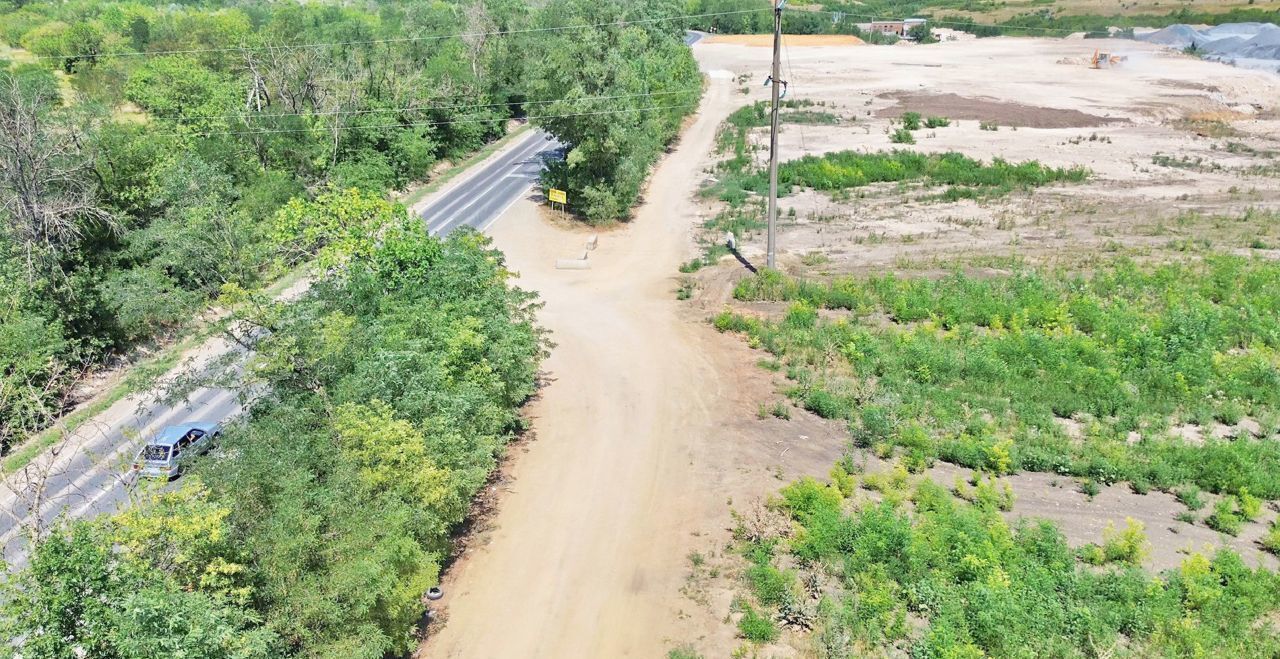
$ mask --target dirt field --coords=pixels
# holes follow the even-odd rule
[[[496,513],[445,578],[443,606],[420,655],[434,657],[657,657],[688,642],[708,656],[726,656],[739,644],[729,620],[730,602],[740,585],[731,575],[690,569],[693,553],[709,566],[724,564],[732,510],[744,512],[800,474],[824,475],[848,444],[847,428],[795,410],[790,421],[756,416],[760,405],[780,400],[778,376],[754,365],[761,354],[710,329],[705,319],[722,308],[742,267],[729,259],[699,273],[693,300],[676,301],[677,266],[698,253],[699,227],[718,207],[694,197],[719,157],[711,153],[718,125],[733,109],[762,97],[768,49],[703,41],[694,47],[711,81],[698,118],[656,172],[635,221],[601,234],[588,271],[555,270],[554,261],[579,254],[590,232],[549,218],[533,201],[517,203],[494,229],[495,241],[524,286],[539,292],[547,304],[540,315],[557,344],[547,364],[548,385],[530,410],[535,437],[513,457]],[[1034,258],[1074,258],[1096,250],[1107,241],[1150,247],[1154,256],[1170,238],[1149,229],[1185,208],[1232,210],[1280,204],[1274,178],[1258,177],[1242,184],[1239,172],[1161,167],[1151,161],[1156,153],[1209,158],[1227,168],[1262,162],[1263,156],[1219,151],[1225,137],[1200,137],[1186,120],[1197,112],[1239,113],[1231,138],[1265,149],[1280,126],[1273,118],[1280,80],[1137,47],[1127,68],[1104,72],[1056,62],[1081,55],[1079,43],[1003,39],[920,47],[789,47],[792,98],[808,98],[842,117],[837,126],[786,125],[783,158],[838,149],[883,150],[891,117],[906,104],[961,117],[963,110],[1002,124],[998,131],[980,131],[977,118],[921,134],[921,151],[961,150],[975,157],[1037,158],[1055,166],[1086,164],[1097,173],[1095,182],[992,202],[922,203],[882,189],[862,199],[839,201],[812,192],[785,197],[782,263],[787,270],[829,272],[937,267],[958,257],[997,258],[1014,252]],[[1073,542],[1097,541],[1105,522],[1132,516],[1145,522],[1153,544],[1152,568],[1175,564],[1184,548],[1219,541],[1207,528],[1177,529],[1171,497],[1107,487],[1090,503],[1075,488],[1034,473],[1015,478],[1018,502],[1011,515],[1043,516],[1059,521]],[[1249,544],[1259,525],[1232,542],[1255,561],[1267,561]],[[753,236],[743,246],[749,259],[760,262],[763,236]],[[832,260],[810,269],[800,258],[816,249]],[[1223,233],[1220,228],[1191,223],[1174,231]],[[943,465],[934,470],[940,482],[951,482],[957,470]],[[770,647],[771,656],[795,656],[792,649]]]
[[[894,184],[872,185],[845,196],[798,190],[780,200],[779,265],[788,272],[818,277],[840,273],[941,273],[959,266],[998,272],[1009,262],[1084,264],[1104,253],[1123,254],[1139,260],[1161,260],[1206,246],[1277,259],[1277,227],[1238,221],[1248,209],[1280,210],[1280,120],[1280,77],[1208,63],[1131,42],[1102,43],[1129,58],[1114,70],[1090,70],[1085,64],[1094,44],[1036,39],[998,39],[939,44],[929,47],[792,48],[787,69],[791,100],[814,102],[804,110],[838,115],[835,125],[784,124],[781,139],[782,160],[848,149],[865,152],[904,148],[927,152],[958,151],[979,159],[1036,160],[1057,167],[1086,166],[1094,176],[1085,184],[1046,188],[987,201],[940,202]],[[1276,515],[1271,507],[1235,539],[1174,519],[1185,508],[1167,493],[1133,494],[1125,484],[1106,487],[1090,501],[1069,478],[1023,472],[1009,478],[1018,499],[1008,516],[1053,519],[1074,546],[1099,541],[1107,522],[1142,521],[1153,548],[1145,566],[1158,570],[1177,566],[1189,551],[1227,544],[1252,564],[1276,568],[1277,560],[1256,544]],[[714,267],[695,274],[691,314],[709,316],[727,305],[762,314],[780,313],[785,305],[735,303],[730,296],[732,283],[743,276],[742,266],[727,257]],[[697,47],[704,64],[739,76],[738,104],[766,98],[758,83],[768,65],[767,51],[713,44]],[[704,566],[694,571],[685,595],[725,620],[738,559],[726,559],[709,545]],[[917,145],[891,145],[888,134],[904,111],[952,118],[950,127],[916,130]],[[793,408],[792,421],[762,420],[747,424],[745,435],[768,429],[780,434],[822,423]],[[764,263],[764,236],[761,231],[738,244],[750,263]],[[944,485],[968,471],[940,463],[928,475]],[[749,136],[758,164],[767,159],[767,131],[759,128]],[[694,644],[706,656],[722,656],[735,647],[704,638]],[[757,368],[748,378],[785,386],[782,377]],[[701,217],[714,217],[724,204],[708,200],[699,204]],[[764,652],[790,656],[791,648],[770,645]],[[871,456],[862,455],[871,471],[885,465]],[[710,183],[714,157],[703,168]]]
[[[860,38],[850,35],[783,35],[783,44],[788,47],[841,46],[852,46],[865,44]],[[772,47],[772,34],[758,34],[756,35],[710,35],[704,39],[704,43],[730,45],[736,45],[756,47]]]
[[[1129,59],[1114,70],[1093,70],[1084,64],[1096,45],[1062,40],[984,39],[928,46],[792,48],[789,53],[790,99],[819,104],[809,109],[838,115],[835,125],[784,125],[779,143],[782,160],[839,150],[878,151],[898,147],[888,141],[892,121],[906,110],[952,118],[950,127],[917,131],[914,150],[928,152],[959,151],[978,159],[1035,160],[1054,167],[1086,166],[1095,174],[1088,185],[1044,189],[991,202],[924,203],[890,185],[860,188],[857,203],[833,201],[829,195],[806,192],[786,196],[780,203],[782,263],[801,269],[800,256],[820,248],[832,259],[822,271],[927,264],[962,253],[979,259],[995,254],[1068,259],[1118,244],[1148,251],[1153,259],[1174,239],[1211,239],[1215,244],[1244,249],[1256,236],[1210,222],[1211,217],[1280,205],[1280,114],[1280,77],[1206,62],[1132,41],[1098,41]],[[740,77],[738,104],[766,99],[767,89],[758,86],[768,68],[769,52],[736,46],[701,45],[696,49],[709,67],[729,70]],[[752,132],[757,163],[767,160],[767,129]],[[750,259],[762,256],[762,236],[755,236],[744,247]],[[701,213],[714,216],[717,207],[706,204]]]

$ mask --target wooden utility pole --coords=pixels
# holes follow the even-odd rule
[[[767,268],[776,269],[776,234],[778,186],[778,156],[779,96],[780,76],[780,58],[782,13],[786,0],[775,0],[774,15],[774,31],[772,69],[770,78],[772,100],[771,113],[769,195],[768,210]]]

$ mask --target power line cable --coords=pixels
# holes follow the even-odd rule
[[[925,18],[926,22],[935,25],[959,27],[985,27],[999,30],[1049,32],[1067,35],[1083,31],[1075,29],[1008,25],[1004,24],[981,23],[974,21],[945,21],[932,18]],[[895,22],[899,19],[888,20],[871,15],[827,10],[817,10],[810,13],[824,14],[846,18],[853,18],[859,22],[873,23],[878,22]]]
[[[152,134],[158,136],[193,136],[206,137],[225,134],[229,136],[343,130],[387,128],[398,128],[433,125],[448,125],[462,123],[483,123],[506,120],[492,117],[469,117],[460,119],[351,126],[318,126],[302,128],[278,129],[259,129],[239,131],[208,131],[194,130],[182,132],[158,133]],[[617,114],[654,110],[696,107],[695,103],[664,105],[601,111],[529,116],[529,120]]]
[[[319,49],[343,46],[386,44],[447,40],[453,38],[506,36],[511,35],[574,30],[613,26],[619,27],[712,17],[757,13],[771,10],[764,8],[756,9],[706,13],[631,20],[623,20],[586,24],[478,32],[456,33],[452,34],[334,42],[212,48],[177,49],[154,51],[126,51],[110,53],[90,53],[47,55],[32,55],[33,59],[82,59],[116,57],[144,57],[185,54],[244,53],[272,50],[309,49]]]
[[[788,73],[788,86],[794,85],[795,81],[794,69],[791,62],[789,47],[786,42],[785,37],[781,41],[782,48],[786,58]],[[796,127],[799,134],[801,147],[801,155],[807,153],[807,147],[805,141],[803,124],[797,122]]]
[[[370,108],[358,110],[343,110],[304,112],[270,113],[242,112],[229,112],[221,114],[192,115],[176,114],[160,114],[146,113],[152,118],[172,120],[201,119],[259,119],[293,117],[344,116],[368,114],[407,112],[422,112],[458,109],[477,109],[503,107],[514,105],[540,105],[561,102],[581,102],[674,95],[699,92],[700,88],[691,89],[604,96],[554,99],[514,103],[510,102],[499,102],[484,104],[460,104],[437,106],[416,106],[397,108]]]

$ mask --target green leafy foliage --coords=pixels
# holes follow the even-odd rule
[[[682,14],[683,3],[669,1],[638,3],[615,0],[552,0],[542,14],[547,27],[581,23],[606,25],[587,32],[573,30],[547,33],[528,45],[526,79],[530,98],[559,100],[541,105],[532,113],[534,120],[568,147],[565,159],[551,164],[543,173],[543,186],[568,191],[570,206],[594,224],[628,217],[650,170],[665,147],[675,138],[682,119],[693,111],[701,94],[701,76],[689,49],[683,44],[683,26],[664,18]],[[588,100],[602,96],[611,96],[608,100]]]
[[[315,239],[309,246],[355,244],[300,301],[286,306],[248,295],[231,326],[236,338],[255,347],[248,386],[260,394],[243,422],[226,429],[218,450],[193,465],[184,488],[146,498],[111,519],[73,525],[37,544],[31,567],[18,575],[15,598],[0,611],[25,657],[66,658],[77,643],[100,657],[194,656],[199,657],[302,656],[376,659],[410,650],[423,592],[437,583],[441,562],[450,552],[450,533],[466,516],[472,496],[488,478],[506,441],[522,426],[517,409],[534,391],[537,366],[546,349],[531,296],[510,286],[501,256],[479,235],[462,230],[443,242],[427,236],[403,208],[352,195],[327,201],[355,203],[366,242],[352,240],[352,224],[306,212],[316,223],[283,224],[282,235]]]
[[[134,554],[115,555],[111,548],[114,530],[112,523],[74,522],[49,534],[34,548],[27,567],[6,588],[4,609],[0,610],[0,629],[11,639],[23,639],[18,646],[6,644],[0,655],[44,659],[83,656],[130,659],[179,655],[201,659],[252,659],[278,656],[279,638],[269,629],[258,626],[258,619],[234,601],[213,592],[185,589],[165,569],[154,569]]]
[[[1180,567],[1153,578],[1134,566],[1149,549],[1140,525],[1131,522],[1122,530],[1108,529],[1102,546],[1093,546],[1106,568],[1082,568],[1059,530],[1047,521],[1022,520],[1011,527],[995,509],[960,502],[930,480],[916,484],[909,501],[860,501],[851,506],[827,496],[794,496],[796,492],[815,493],[815,486],[801,481],[784,490],[784,507],[797,529],[783,544],[798,561],[818,571],[820,599],[812,640],[820,657],[878,655],[906,646],[912,656],[1085,656],[1098,648],[1121,647],[1140,656],[1189,656],[1208,648],[1225,655],[1266,656],[1280,649],[1280,636],[1264,619],[1277,608],[1280,576],[1262,569],[1251,569],[1234,553],[1224,550],[1212,557],[1192,553]],[[738,630],[745,636],[757,627],[778,606],[760,598],[761,613],[748,606]],[[748,552],[751,573],[763,575],[782,553]],[[921,622],[908,627],[907,616]]]
[[[1118,531],[1113,522],[1109,522],[1103,532],[1103,545],[1089,545],[1082,549],[1082,559],[1091,564],[1098,565],[1109,563],[1122,563],[1133,566],[1141,566],[1142,562],[1150,552],[1150,544],[1145,536],[1143,523],[1127,517],[1124,529]]]
[[[921,23],[912,26],[907,32],[907,38],[920,44],[929,44],[939,42],[938,38],[934,35],[932,30],[928,23]]]
[[[1268,261],[1216,255],[1196,263],[1143,266],[1123,261],[1100,264],[1088,274],[1029,270],[1002,277],[974,278],[958,274],[942,278],[850,277],[824,282],[797,279],[766,270],[737,284],[738,300],[800,300],[813,307],[850,309],[850,319],[809,324],[723,314],[715,319],[716,328],[749,334],[753,342],[786,362],[794,398],[821,415],[850,420],[854,442],[865,447],[888,445],[988,471],[1031,470],[1069,475],[1104,484],[1127,480],[1168,491],[1186,485],[1235,496],[1243,487],[1251,498],[1280,499],[1280,454],[1275,443],[1207,439],[1191,443],[1166,430],[1176,424],[1267,416],[1280,409],[1277,319],[1280,309],[1270,291],[1280,283],[1280,268]],[[1057,419],[1083,418],[1082,438],[1069,437]],[[1180,489],[1179,498],[1190,507],[1198,507],[1197,489]],[[925,433],[907,433],[914,420]]]
[[[1015,164],[998,159],[986,164],[958,153],[927,154],[904,150],[896,150],[889,152],[868,153],[845,151],[805,157],[783,163],[779,167],[779,189],[785,191],[797,186],[832,192],[880,183],[916,181],[929,186],[949,186],[946,195],[952,199],[1006,194],[1016,189],[1042,186],[1060,182],[1082,182],[1089,176],[1088,170],[1081,168],[1051,168],[1034,161]],[[744,199],[747,193],[764,194],[767,190],[767,178],[762,172],[749,170],[751,161],[741,137],[726,140],[734,149],[735,156],[719,164],[725,175],[712,189],[724,200],[732,203]],[[909,129],[899,128],[890,134],[890,142],[913,144],[916,138]],[[733,135],[733,131],[724,131],[721,135]],[[732,116],[728,125],[734,125]]]
[[[771,32],[773,28],[773,18],[767,5],[763,6],[750,0],[693,0],[685,4],[687,14],[694,16],[691,27],[699,30],[727,34],[758,34]],[[827,3],[829,9],[836,10],[838,14],[807,11],[783,11],[782,30],[784,34],[845,34],[857,36],[871,44],[889,44],[898,41],[897,35],[887,35],[877,31],[863,31],[858,24],[873,20],[874,11],[860,7],[856,12],[850,12],[849,4]],[[907,11],[900,7],[890,4],[882,8],[881,15],[897,15]],[[864,16],[863,11],[872,11]]]
[[[864,186],[872,183],[906,181],[924,178],[929,184],[974,187],[1010,187],[1039,186],[1061,181],[1079,182],[1088,177],[1088,171],[1081,168],[1064,169],[1047,167],[1033,161],[1013,165],[998,158],[988,165],[957,153],[924,154],[907,151],[895,151],[888,153],[866,153],[846,151],[816,156],[807,156],[783,164],[779,171],[780,184],[795,185],[828,191]]]
[[[746,639],[758,643],[767,643],[776,640],[779,635],[779,631],[775,624],[768,617],[760,615],[752,608],[748,606],[739,620],[738,625],[740,635]]]
[[[465,10],[455,3],[372,8],[323,5],[243,7],[115,1],[84,4],[16,3],[0,5],[0,37],[43,58],[34,64],[0,63],[0,112],[6,116],[0,141],[14,145],[0,165],[0,271],[0,292],[22,291],[0,321],[0,370],[7,382],[0,390],[0,454],[53,421],[73,376],[150,339],[165,337],[187,325],[227,284],[250,290],[310,253],[330,257],[330,246],[294,244],[277,260],[271,218],[312,212],[325,222],[343,221],[390,190],[427,177],[438,160],[463,156],[503,133],[506,122],[529,96],[516,37],[470,40],[453,35],[529,27],[533,14],[523,4],[489,3]],[[380,48],[294,48],[299,44],[343,44],[375,41]],[[6,341],[31,359],[8,358]],[[359,188],[364,198],[337,200],[351,188]],[[348,235],[336,247],[351,247]]]
[[[1240,509],[1240,503],[1236,497],[1229,496],[1221,499],[1214,504],[1213,511],[1205,520],[1206,525],[1215,530],[1233,536],[1238,535],[1246,520]]]

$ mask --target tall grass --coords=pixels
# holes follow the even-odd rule
[[[1106,483],[1125,480],[1168,490],[1184,483],[1233,494],[1243,489],[1268,499],[1280,499],[1280,442],[1208,438],[1213,423],[1235,424],[1248,415],[1273,433],[1280,421],[1280,263],[1219,255],[1198,263],[1145,267],[1119,260],[1088,275],[1030,270],[987,280],[957,274],[940,280],[883,277],[838,279],[825,283],[798,280],[768,271],[739,283],[734,296],[744,300],[793,300],[804,306],[853,310],[851,321],[819,321],[816,315],[792,313],[777,322],[725,314],[715,320],[721,329],[748,333],[756,344],[784,359],[794,384],[792,396],[818,414],[849,420],[856,440],[865,446],[888,445],[976,468],[990,468],[994,447],[1008,440],[1011,468],[1075,475]],[[1200,424],[1207,439],[1197,444],[1170,435],[1171,424]],[[1083,420],[1083,437],[1068,436],[1054,419],[1069,417]],[[904,432],[911,426],[926,428],[925,434]]]
[[[999,158],[987,163],[953,152],[929,154],[900,149],[886,152],[866,153],[843,151],[817,156],[811,155],[783,163],[779,166],[779,185],[783,193],[796,186],[831,192],[881,183],[914,181],[936,186],[951,186],[946,197],[952,199],[1002,195],[1017,189],[1042,186],[1060,182],[1082,182],[1089,177],[1090,171],[1082,167],[1053,168],[1034,161],[1012,163]],[[722,179],[716,189],[722,199],[728,200],[767,192],[767,177],[761,172],[752,170],[745,139],[739,142],[727,141],[726,147],[734,147],[734,156],[721,164]],[[894,141],[906,142],[913,139],[909,131],[901,129],[892,136]]]
[[[783,489],[780,505],[796,529],[787,539],[747,542],[748,580],[762,606],[782,616],[800,611],[814,630],[809,639],[816,656],[1011,657],[1136,656],[1277,656],[1280,644],[1275,627],[1266,621],[1280,603],[1280,578],[1272,571],[1248,568],[1237,554],[1225,549],[1213,555],[1191,554],[1178,567],[1153,578],[1134,565],[1148,545],[1140,527],[1131,526],[1104,539],[1099,567],[1082,567],[1060,530],[1047,521],[1006,522],[995,507],[961,502],[933,481],[897,484],[889,477],[880,502],[864,498],[849,506],[838,488],[806,478]],[[803,587],[792,574],[773,568],[784,552],[809,572]]]
[[[807,156],[783,164],[779,170],[779,182],[827,191],[856,187],[882,182],[895,182],[922,179],[932,184],[981,187],[1020,186],[1038,186],[1061,181],[1082,182],[1090,173],[1084,168],[1051,168],[1034,161],[1015,164],[999,159],[987,164],[958,153],[926,154],[902,150],[889,152],[867,153],[844,151],[817,156]]]

